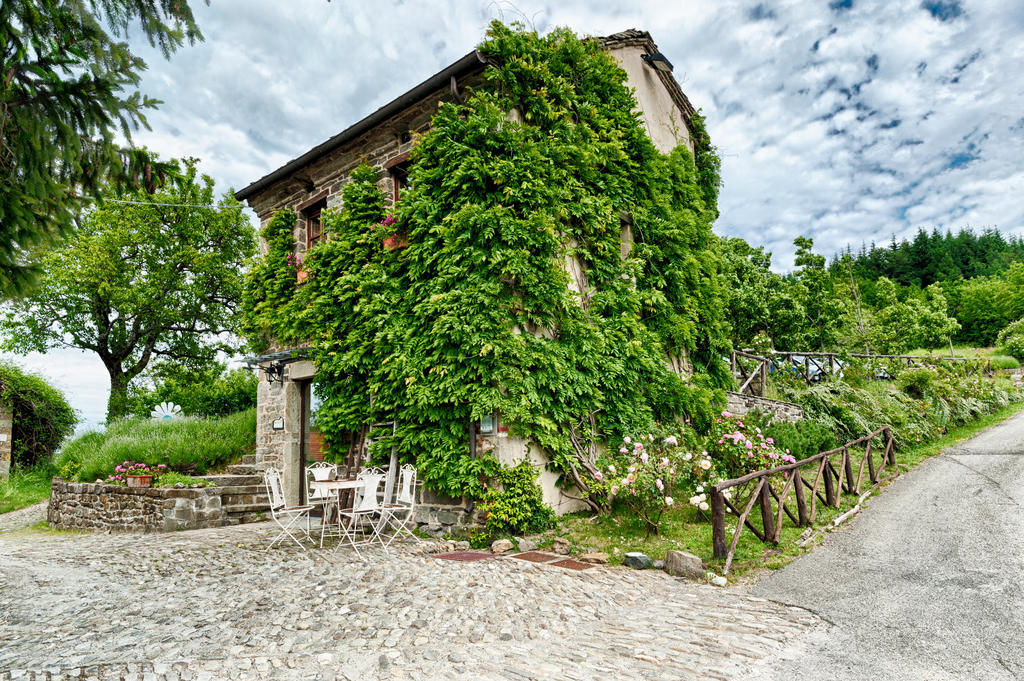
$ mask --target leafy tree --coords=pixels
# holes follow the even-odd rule
[[[770,269],[771,254],[764,251],[762,247],[753,248],[741,238],[727,238],[722,240],[723,278],[724,288],[728,294],[727,317],[732,327],[732,339],[735,345],[746,348],[757,344],[755,340],[761,333],[769,337],[773,348],[791,350],[803,347],[805,311],[803,306],[804,288],[799,282],[786,280]]]
[[[918,343],[920,347],[931,349],[936,348],[948,342],[952,351],[952,336],[961,328],[959,323],[955,318],[948,316],[948,305],[940,284],[934,283],[925,288],[926,300],[918,303]]]
[[[804,288],[801,296],[806,318],[806,335],[808,346],[822,351],[835,345],[840,336],[840,323],[846,316],[846,306],[834,294],[831,276],[827,270],[825,257],[813,252],[813,242],[811,238],[800,236],[793,241],[797,248],[795,263],[798,268],[796,278]]]
[[[909,305],[899,299],[897,284],[886,277],[879,277],[876,288],[876,293],[881,304],[873,317],[868,333],[868,340],[874,349],[884,354],[898,354],[914,347],[918,332],[918,321],[916,311]]]
[[[877,294],[884,305],[876,312],[868,337],[872,345],[881,352],[887,354],[897,354],[916,347],[934,348],[950,341],[951,336],[960,328],[960,324],[947,314],[947,303],[939,284],[933,284],[926,289],[923,298],[908,296],[905,301],[900,299],[898,285],[884,276],[877,281]]]
[[[137,22],[152,45],[159,47],[166,58],[184,43],[202,39],[186,0],[4,0],[0,5],[0,185],[0,296],[23,294],[40,268],[28,262],[30,249],[49,244],[69,232],[84,205],[112,186],[143,186],[152,189],[170,169],[142,150],[122,146],[116,137],[120,133],[130,142],[131,130],[145,124],[144,110],[155,107],[159,101],[131,91],[138,83],[146,64],[120,39]]]
[[[187,160],[183,168],[172,162],[179,179],[151,196],[140,189],[128,196],[155,204],[111,204],[88,213],[71,239],[64,245],[41,256],[41,290],[14,304],[0,325],[6,336],[2,346],[15,352],[44,351],[49,348],[68,347],[96,352],[109,373],[111,392],[106,416],[111,420],[124,415],[128,384],[145,369],[154,358],[166,358],[193,365],[206,365],[220,351],[234,349],[228,336],[242,287],[241,265],[255,250],[254,231],[235,200],[228,195],[213,209],[213,180],[207,176],[197,177],[194,160]]]

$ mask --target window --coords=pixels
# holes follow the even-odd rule
[[[321,219],[321,213],[326,207],[327,191],[325,190],[311,197],[296,207],[296,211],[305,219],[306,234],[305,245],[308,250],[326,238]]]
[[[409,152],[398,155],[388,160],[385,164],[385,168],[391,176],[393,188],[393,200],[396,204],[401,194],[408,186],[408,176]]]
[[[322,206],[318,205],[306,213],[306,221],[307,249],[311,248],[316,244],[322,241],[324,238],[323,228],[321,220],[321,214]]]

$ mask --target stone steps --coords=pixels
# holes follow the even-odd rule
[[[258,513],[265,513],[269,512],[269,503],[240,503],[222,504],[222,511],[231,515]]]
[[[197,476],[203,479],[211,482],[220,487],[254,486],[253,485],[263,486],[263,475],[206,475],[204,476]]]
[[[262,477],[262,471],[253,464],[241,463],[243,464],[234,464],[226,466],[227,473],[233,475],[240,475],[249,476],[258,475]]]

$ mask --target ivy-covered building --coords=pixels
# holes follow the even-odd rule
[[[395,434],[385,444],[416,465],[427,485],[422,520],[444,526],[460,520],[498,465],[528,457],[541,466],[545,501],[561,513],[578,508],[584,451],[598,452],[602,437],[678,417],[705,419],[726,376],[717,365],[724,349],[712,221],[717,214],[718,166],[701,121],[648,32],[632,30],[601,38],[581,39],[562,29],[545,37],[495,24],[480,47],[348,128],[236,193],[256,211],[263,229],[264,255],[251,271],[246,334],[261,348],[257,452],[263,463],[283,468],[290,496],[302,497],[302,467],[328,448],[336,460],[363,452],[372,423],[395,422]]]

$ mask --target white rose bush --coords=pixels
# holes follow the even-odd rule
[[[711,484],[716,475],[713,463],[708,456],[694,453],[692,447],[685,446],[683,435],[670,434],[666,436],[650,434],[623,437],[620,446],[609,452],[595,477],[590,494],[603,496],[610,503],[621,503],[631,510],[642,522],[648,535],[658,534],[662,515],[675,506],[677,498],[686,499],[698,486]],[[690,443],[700,440],[693,434],[689,434]]]
[[[706,518],[710,508],[709,496],[713,485],[755,471],[794,462],[795,458],[788,451],[777,448],[771,437],[765,436],[757,426],[750,427],[739,417],[723,411],[707,436],[701,436],[691,431],[668,435],[651,433],[624,436],[618,447],[612,446],[600,462],[589,489],[590,497],[602,499],[604,508],[619,504],[626,506],[643,523],[648,535],[658,534],[663,514],[677,506],[684,500]],[[734,489],[723,492],[731,499]]]

